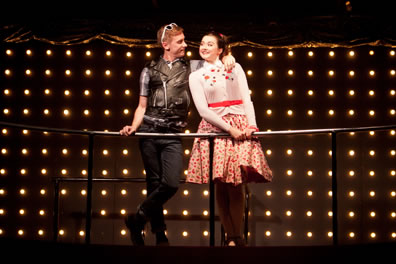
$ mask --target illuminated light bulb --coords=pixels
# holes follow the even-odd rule
[[[286,172],[288,176],[290,176],[294,173],[293,172],[292,170],[287,170],[287,172]]]
[[[294,74],[293,70],[289,69],[291,70],[288,70],[288,75],[291,76]]]
[[[288,110],[287,113],[288,116],[292,116],[293,115],[293,111],[292,110]]]
[[[352,109],[348,111],[348,113],[351,117],[352,116],[355,114],[354,109],[353,111]]]
[[[147,51],[145,55],[147,56],[145,57],[151,57],[151,52]]]
[[[292,236],[292,232],[291,231],[287,231],[286,234],[287,237],[291,237]]]
[[[147,190],[145,189],[143,189],[141,193],[143,194],[141,195],[147,195]]]
[[[67,174],[67,170],[66,169],[62,169],[61,172],[62,175],[66,175]]]
[[[253,57],[253,53],[252,52],[248,52],[247,55],[249,58]]]
[[[123,175],[128,175],[129,172],[128,169],[123,169]]]
[[[111,56],[112,54],[110,50],[106,51],[106,56]]]
[[[85,169],[81,171],[81,174],[85,176],[86,174],[87,176],[87,169],[86,171]]]
[[[390,194],[390,195],[393,199],[396,195],[396,191],[391,191]]]
[[[104,92],[105,95],[108,96],[110,95],[110,90],[106,89]]]
[[[102,175],[104,176],[108,175],[108,171],[106,170],[102,170]]]
[[[291,90],[289,89],[287,93],[288,93],[289,96],[293,95],[293,90]]]
[[[45,189],[41,189],[40,192],[41,195],[45,195],[46,194],[46,190]]]
[[[46,175],[47,174],[47,170],[45,168],[41,170],[41,174]]]
[[[67,194],[67,190],[66,189],[62,189],[60,193],[63,195],[66,195]]]
[[[127,149],[123,149],[122,153],[124,154],[122,155],[128,155],[128,150]]]
[[[189,149],[185,149],[184,153],[185,155],[189,155],[190,154],[190,150]]]
[[[333,232],[329,231],[327,234],[329,238],[333,237]]]
[[[311,232],[307,232],[307,237],[312,238],[313,237],[313,233]]]
[[[272,114],[272,110],[270,109],[269,108],[266,112],[268,116],[271,116]]]
[[[331,97],[332,96],[334,95],[334,91],[333,90],[329,90],[328,93]]]
[[[126,70],[125,73],[126,76],[131,76],[131,74],[132,74],[130,70]]]
[[[24,234],[24,230],[20,229],[19,231],[18,229],[18,234],[19,236],[23,236]]]
[[[79,236],[83,237],[84,235],[85,237],[85,232],[82,230],[79,231]]]
[[[313,191],[309,190],[308,192],[307,190],[307,196],[312,197],[313,195]]]
[[[41,152],[42,152],[43,155],[47,155],[48,154],[48,150],[44,148],[43,148]]]
[[[92,54],[91,50],[87,50],[85,53],[86,56],[91,56]]]
[[[65,75],[67,76],[71,76],[71,72],[68,68],[66,71],[65,69]]]
[[[375,132],[373,131],[371,131],[369,132],[370,136],[374,136],[375,134]]]
[[[286,155],[292,155],[293,151],[291,149],[287,149],[286,153],[288,154]]]
[[[391,90],[390,93],[391,96],[395,96],[396,95],[396,91],[395,90]]]
[[[271,211],[267,210],[265,213],[266,216],[271,216],[272,212],[271,214]]]
[[[373,218],[376,216],[376,213],[373,211],[371,211],[369,215],[372,219]]]
[[[312,150],[308,150],[307,154],[310,156],[314,155],[313,154],[313,151]]]
[[[349,152],[349,156],[354,156],[355,155],[355,151],[354,150],[350,150]]]
[[[308,76],[312,76],[311,77],[313,76],[313,71],[311,70],[308,71]]]
[[[272,150],[268,149],[267,151],[266,149],[266,155],[270,156],[271,154],[272,156]]]
[[[285,214],[287,214],[285,215],[289,217],[292,216],[292,212],[289,210],[287,210]]]
[[[127,194],[127,190],[123,189],[120,191],[120,192],[122,196],[128,195]]]
[[[11,95],[11,91],[9,89],[5,89],[4,91],[4,95],[8,96]]]
[[[23,155],[27,155],[28,154],[28,150],[24,148],[24,149],[21,150],[21,151]]]
[[[374,116],[375,115],[375,111],[374,110],[370,110],[369,113],[370,116]]]
[[[66,50],[66,54],[67,56],[71,56],[72,54],[71,50]]]
[[[267,54],[268,57],[273,57],[273,54],[270,50]]]
[[[312,215],[312,211],[307,211],[306,213],[307,217],[311,217]]]
[[[187,134],[191,133],[190,132],[190,130],[186,129],[184,133]]]
[[[106,210],[102,209],[100,212],[101,215],[104,216],[106,215]]]
[[[349,172],[349,176],[353,177],[355,174],[356,173],[352,170],[350,171]]]
[[[20,215],[24,215],[25,214],[25,210],[24,209],[20,209],[19,212]]]
[[[85,116],[88,116],[90,113],[91,112],[87,109],[85,109],[84,112],[83,112]]]
[[[375,95],[375,92],[372,90],[369,91],[369,96],[371,96],[371,97]]]
[[[311,116],[315,113],[311,110],[308,110],[307,114],[310,116]]]
[[[268,191],[267,189],[266,194],[268,197],[272,196],[272,193],[269,189]]]
[[[308,92],[307,92],[309,96],[313,96],[314,93],[313,90],[308,90]]]
[[[186,216],[190,213],[186,210],[183,210],[182,214],[185,216]]]
[[[187,196],[189,195],[189,191],[188,190],[184,190],[183,193],[186,197]]]
[[[273,92],[270,88],[268,91],[267,89],[267,95],[270,96],[274,93]]]
[[[310,169],[308,172],[307,170],[307,175],[311,177],[313,174],[313,173]]]
[[[25,72],[25,73],[27,76],[31,76],[32,75],[32,71],[29,69],[28,68]]]
[[[87,76],[91,76],[92,72],[90,69],[86,69],[88,70],[85,70],[85,75]]]
[[[50,113],[49,109],[44,109],[43,111],[44,115],[49,115]]]
[[[335,114],[334,110],[330,109],[328,112],[329,115],[332,116]]]
[[[183,231],[182,234],[183,237],[187,237],[188,236],[188,232],[187,231]]]
[[[247,73],[248,76],[252,76],[253,74],[252,70],[248,70]]]
[[[204,216],[208,216],[209,214],[210,213],[206,210],[204,210],[203,213]]]
[[[82,191],[80,192],[82,196],[85,196],[87,193],[87,191],[83,189],[84,190],[80,190]]]
[[[395,150],[391,150],[390,153],[391,156],[395,156],[396,155],[396,151]]]
[[[102,152],[104,156],[105,154],[105,156],[109,154],[109,151],[106,149],[105,148]]]
[[[331,218],[333,216],[333,212],[332,211],[328,211],[328,216]]]
[[[124,94],[127,96],[129,96],[131,94],[130,90],[126,89],[128,90],[125,90]]]
[[[330,57],[334,57],[335,56],[335,52],[333,51],[329,51],[329,55]]]
[[[376,233],[375,232],[371,232],[370,234],[370,238],[373,239],[377,238],[376,237]]]
[[[394,70],[390,70],[390,75],[394,76],[395,74],[396,76],[396,71]]]
[[[106,76],[110,76],[111,75],[111,71],[110,70],[106,70],[105,73]]]
[[[291,57],[295,54],[294,53],[291,49],[289,52],[288,50],[288,56]]]
[[[374,70],[370,70],[369,73],[369,74],[372,78],[375,74],[375,71]]]
[[[393,50],[392,49],[389,53],[390,56],[394,56],[395,55],[395,51]]]
[[[186,57],[191,57],[192,56],[192,52],[191,51],[187,51],[186,55],[188,56]]]
[[[389,110],[390,115],[395,115],[396,114],[396,110],[394,109],[390,109],[392,110]]]
[[[350,57],[354,57],[355,56],[355,52],[353,51],[349,51],[349,55]]]
[[[11,74],[11,70],[7,69],[4,71],[5,75],[10,76]]]
[[[355,214],[353,211],[350,211],[348,214],[349,217],[352,218],[356,215]]]
[[[268,70],[267,73],[268,76],[273,76],[273,71],[272,70]]]
[[[209,195],[209,191],[208,190],[204,190],[203,193],[204,196],[208,196]]]
[[[106,196],[107,195],[107,191],[106,190],[102,190],[101,193],[102,196]]]
[[[26,55],[31,56],[32,55],[32,51],[29,49],[26,50]]]
[[[347,235],[351,238],[354,238],[355,237],[355,233],[353,232],[351,232]]]
[[[44,92],[45,95],[50,95],[51,94],[51,90],[49,89],[45,89]]]
[[[27,174],[27,170],[25,169],[21,169],[20,172],[21,175],[26,175]],[[22,194],[22,193],[21,192],[21,194]]]
[[[374,177],[375,176],[375,172],[374,171],[370,171],[369,174],[370,177]]]
[[[40,216],[44,216],[45,214],[45,210],[39,210],[39,214]]]
[[[24,109],[23,112],[24,115],[29,115],[30,111],[29,113],[29,109]]]
[[[313,57],[314,56],[314,52],[313,51],[309,51],[308,54],[309,57]]]
[[[51,70],[47,69],[46,71],[45,69],[45,74],[46,76],[50,76],[51,74]]]
[[[5,155],[8,153],[7,149],[3,148],[1,151],[2,154]]]
[[[369,53],[369,55],[373,56],[375,53],[373,50],[370,50]]]
[[[6,53],[9,57],[10,56],[14,54],[13,53],[12,50],[8,49],[7,48]]]
[[[396,131],[395,130],[391,130],[390,133],[391,137],[392,136],[396,135]]]
[[[291,190],[287,190],[286,193],[287,196],[291,196],[292,195],[292,191]]]
[[[375,155],[375,151],[374,150],[370,150],[369,153],[370,156],[374,156]]]

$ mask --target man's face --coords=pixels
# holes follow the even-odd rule
[[[173,57],[177,58],[182,57],[185,55],[185,49],[187,46],[187,44],[185,42],[185,37],[183,33],[180,33],[180,34],[172,36],[169,41],[170,42],[163,42],[163,45],[166,51],[170,53]]]

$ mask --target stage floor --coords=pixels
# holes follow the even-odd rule
[[[61,263],[92,263],[96,262],[103,263],[182,263],[187,264],[198,263],[202,264],[213,263],[324,263],[357,263],[357,261],[375,261],[375,263],[393,263],[396,249],[396,243],[386,243],[332,246],[311,246],[247,247],[243,248],[225,247],[157,247],[152,246],[142,247],[107,245],[93,245],[62,243],[55,243],[47,241],[33,241],[1,238],[0,243],[1,259],[7,260],[11,263],[22,263],[22,261],[29,261],[29,263]]]

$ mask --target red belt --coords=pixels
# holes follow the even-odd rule
[[[225,101],[213,103],[208,104],[209,107],[229,107],[229,106],[242,104],[244,102],[241,100],[233,100],[229,101]]]

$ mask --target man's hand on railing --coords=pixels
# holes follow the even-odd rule
[[[120,130],[120,135],[125,136],[129,136],[135,133],[136,132],[135,129],[134,130],[132,126],[124,126],[122,130]]]

